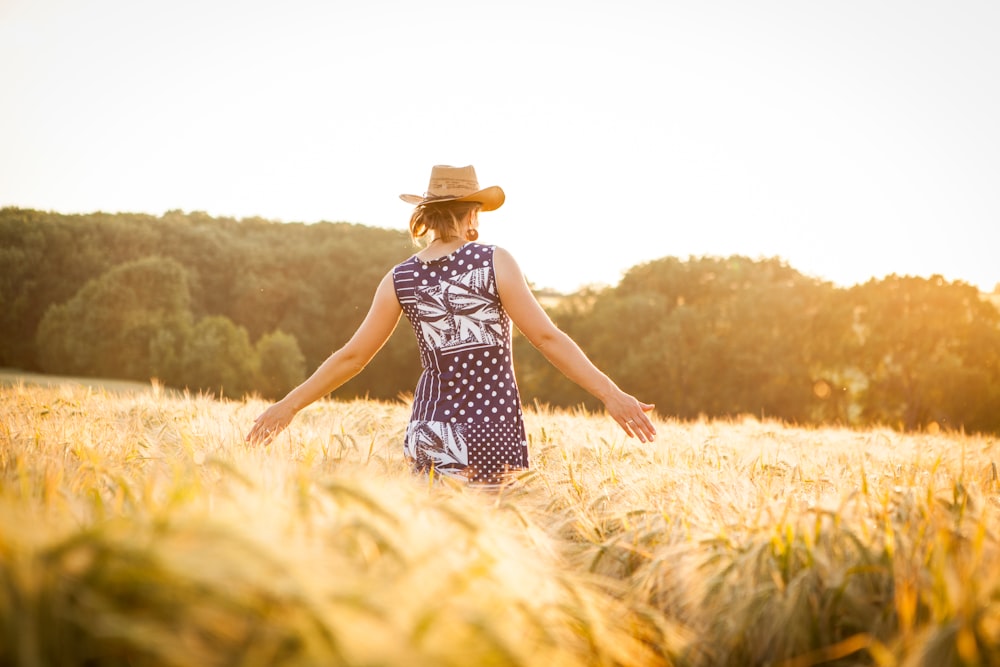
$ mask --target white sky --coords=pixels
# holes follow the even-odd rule
[[[509,197],[503,209],[482,216],[482,240],[510,248],[534,284],[571,290],[588,283],[612,284],[633,264],[665,256],[780,256],[801,272],[848,285],[893,273],[963,279],[990,291],[1000,280],[1000,7],[996,0],[555,1],[393,0],[0,0],[0,203],[63,212],[201,210],[216,215],[264,217],[288,221],[347,221],[405,229],[410,209],[397,194],[424,192],[432,164],[475,165],[482,185],[501,185]]]

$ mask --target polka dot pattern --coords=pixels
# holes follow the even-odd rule
[[[469,242],[449,255],[427,262],[414,257],[394,267],[393,276],[397,297],[417,337],[423,369],[415,391],[413,409],[404,444],[404,453],[418,471],[433,468],[440,473],[461,476],[478,483],[498,483],[511,470],[526,469],[529,462],[522,411],[511,359],[511,324],[499,300],[493,266],[493,247]]]

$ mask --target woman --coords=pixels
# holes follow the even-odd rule
[[[511,359],[511,321],[554,366],[601,401],[628,436],[651,442],[656,432],[647,413],[653,408],[621,390],[585,356],[571,338],[554,325],[532,294],[514,258],[502,248],[478,243],[478,212],[498,209],[506,197],[498,185],[480,189],[473,167],[434,166],[426,195],[401,195],[402,200],[415,205],[409,225],[413,240],[428,239],[425,248],[395,267],[381,280],[366,318],[350,340],[323,363],[312,376],[257,418],[246,440],[252,443],[267,443],[290,422],[298,411],[340,386],[362,370],[384,344],[405,312],[419,343],[423,371],[415,390],[412,413],[404,441],[404,453],[415,469],[459,477],[476,484],[497,484],[510,472],[530,467],[520,402]]]

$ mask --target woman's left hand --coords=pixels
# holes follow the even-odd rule
[[[648,413],[654,409],[655,405],[643,403],[632,396],[620,391],[617,395],[605,402],[606,409],[615,421],[619,424],[629,437],[637,437],[642,442],[651,442],[655,439],[656,431]]]
[[[296,411],[286,406],[281,401],[274,404],[257,417],[252,428],[246,438],[246,442],[252,445],[267,445],[283,430],[285,429],[295,416]]]

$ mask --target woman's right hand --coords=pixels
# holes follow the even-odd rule
[[[297,412],[288,406],[282,400],[271,406],[255,419],[254,424],[246,438],[246,442],[251,445],[268,445],[292,420]]]

